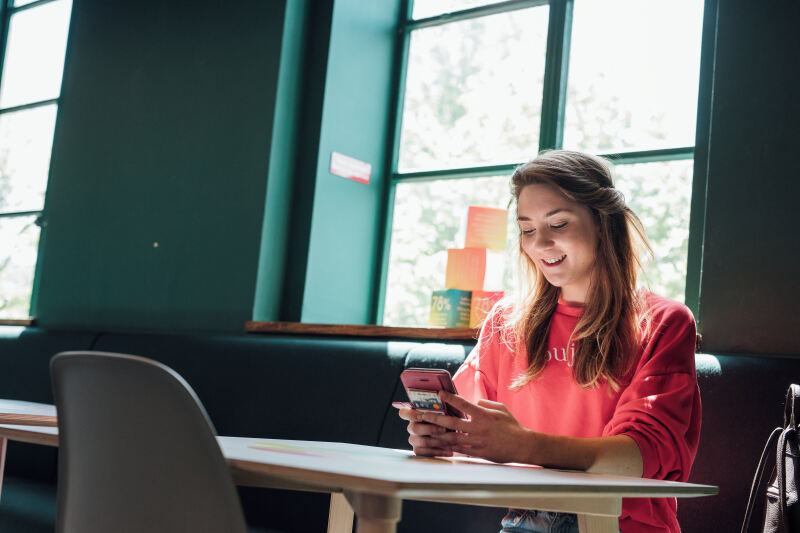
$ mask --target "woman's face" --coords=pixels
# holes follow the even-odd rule
[[[543,274],[549,283],[561,289],[561,296],[565,301],[573,303],[585,303],[592,277],[598,241],[598,228],[588,207],[566,198],[555,187],[545,184],[534,184],[523,187],[518,198],[517,209],[521,247],[533,263]]]

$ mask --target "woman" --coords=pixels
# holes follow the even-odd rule
[[[578,152],[550,151],[517,168],[511,180],[519,227],[520,276],[526,284],[513,302],[500,302],[485,320],[478,343],[454,377],[460,396],[444,395],[443,400],[469,415],[467,420],[401,409],[400,416],[409,421],[410,442],[417,455],[448,456],[456,452],[500,462],[520,462],[552,467],[680,481],[687,480],[698,444],[701,415],[694,363],[696,333],[693,315],[684,305],[636,288],[640,251],[648,249],[641,223],[613,185],[609,164],[599,158]],[[679,532],[675,498],[623,499],[620,527],[621,532]],[[576,515],[511,509],[503,520],[503,531],[577,531]]]

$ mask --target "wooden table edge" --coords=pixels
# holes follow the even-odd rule
[[[719,487],[696,484],[660,487],[655,491],[648,487],[633,487],[629,489],[610,487],[594,487],[578,490],[572,485],[552,485],[534,490],[528,485],[511,486],[504,484],[459,484],[451,483],[409,482],[372,478],[349,474],[325,472],[306,467],[268,464],[244,459],[227,458],[228,464],[242,474],[248,473],[256,486],[279,488],[284,482],[295,485],[309,485],[315,491],[341,492],[346,491],[367,492],[406,499],[442,498],[442,494],[454,503],[464,500],[475,500],[495,498],[563,497],[578,498],[695,497],[716,495]],[[302,475],[303,481],[297,482],[298,474]],[[263,479],[264,485],[258,484],[258,479]]]
[[[57,427],[57,416],[45,415],[20,414],[10,413],[0,413],[0,424],[17,425],[42,426],[47,427]]]
[[[35,431],[35,428],[44,426],[31,426],[32,430],[28,430],[20,428],[15,428],[7,427],[7,425],[19,425],[17,424],[6,424],[4,423],[0,425],[0,439],[5,439],[28,443],[58,447],[59,443],[58,434],[47,433]]]

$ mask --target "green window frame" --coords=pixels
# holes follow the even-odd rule
[[[412,172],[399,172],[398,167],[404,96],[411,33],[415,30],[539,6],[549,5],[549,12],[539,142],[538,150],[561,148],[563,143],[574,0],[509,0],[416,20],[412,18],[413,0],[404,0],[398,27],[396,65],[393,117],[390,127],[387,174],[381,226],[382,241],[379,245],[373,320],[377,325],[383,322],[386,294],[395,192],[398,184],[419,181],[496,176],[500,174],[510,175],[521,160],[506,164]],[[651,150],[641,150],[597,154],[611,159],[616,166],[646,163],[695,159],[690,212],[685,302],[697,315],[699,303],[699,283],[701,264],[703,217],[705,210],[705,148],[710,99],[707,87],[712,73],[707,59],[713,52],[713,22],[716,17],[717,0],[705,0],[704,5],[699,92],[695,146],[683,146]]]

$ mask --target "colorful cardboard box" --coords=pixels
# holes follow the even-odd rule
[[[471,295],[469,328],[476,328],[481,326],[486,316],[492,308],[504,295],[504,291],[473,291]]]
[[[502,289],[502,282],[504,266],[504,255],[484,248],[463,248],[461,249],[448,249],[446,271],[445,288],[467,291],[498,290]]]
[[[466,246],[447,250],[447,258],[445,290],[434,291],[432,295],[429,324],[433,326],[446,327],[478,327],[492,307],[503,295],[502,287],[505,264],[504,252],[506,244],[508,210],[479,206],[469,206],[466,221],[466,231],[462,235]]]
[[[456,289],[464,291],[482,290],[484,282],[486,270],[486,250],[481,248],[463,248],[459,249],[447,249],[447,258],[445,288],[450,289]]]
[[[506,245],[508,210],[496,208],[477,206],[469,206],[468,209],[465,242],[465,248],[487,248],[495,251],[502,252]]]
[[[471,308],[471,292],[452,289],[447,290],[442,290],[434,291],[432,295],[429,325],[441,327],[454,328],[469,327]]]

